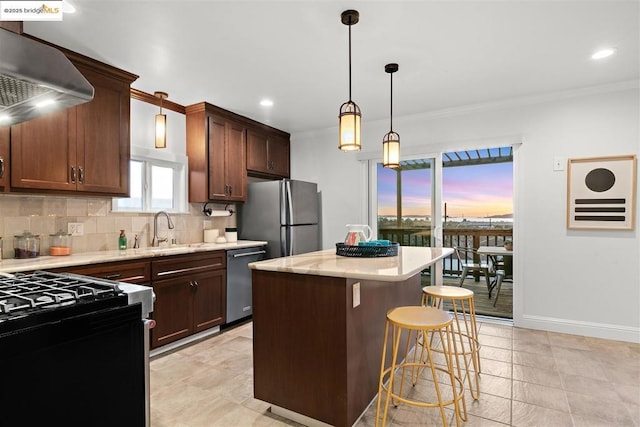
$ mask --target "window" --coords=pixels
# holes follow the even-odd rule
[[[130,198],[113,198],[112,208],[113,212],[155,212],[162,210],[173,212],[188,212],[186,197],[187,192],[186,181],[186,157],[180,160],[174,155],[164,156],[164,159],[146,156],[142,153],[133,154],[130,163]]]

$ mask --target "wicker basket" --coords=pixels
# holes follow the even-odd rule
[[[336,254],[340,256],[351,257],[386,257],[397,256],[398,254],[399,243],[392,243],[388,246],[365,246],[347,245],[343,243],[336,243]]]

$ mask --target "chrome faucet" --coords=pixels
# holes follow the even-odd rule
[[[162,215],[166,216],[168,223],[168,228],[173,230],[174,226],[168,213],[164,211],[158,211],[154,216],[154,234],[152,242],[152,246],[155,247],[159,246],[161,242],[169,241],[167,237],[162,238],[157,236],[158,224],[157,226],[158,220],[158,216]]]

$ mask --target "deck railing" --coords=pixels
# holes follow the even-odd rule
[[[453,247],[457,246],[477,249],[481,246],[502,246],[506,239],[512,239],[513,233],[512,228],[493,228],[483,227],[449,228],[445,227],[443,230],[443,246],[448,247]],[[431,230],[427,228],[415,227],[380,227],[378,230],[378,238],[400,243],[401,246],[431,246]],[[456,256],[454,254],[444,259],[443,273],[458,275],[461,273]],[[471,258],[463,261],[472,261]],[[479,259],[475,259],[474,262],[479,262]]]

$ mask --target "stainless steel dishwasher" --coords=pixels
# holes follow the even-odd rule
[[[249,316],[252,314],[252,288],[251,271],[247,264],[252,262],[261,260],[265,258],[266,250],[266,246],[259,246],[227,251],[227,292],[226,323],[230,323]]]

